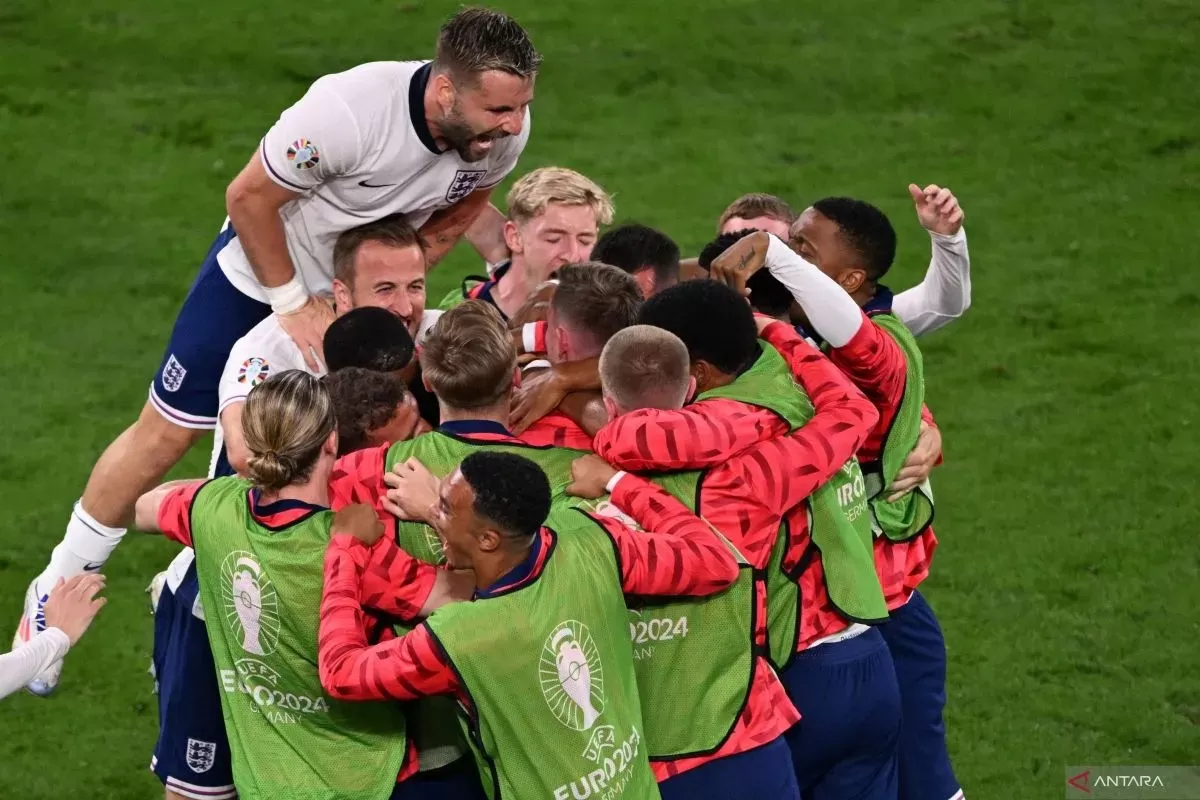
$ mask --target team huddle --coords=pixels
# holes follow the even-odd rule
[[[927,404],[919,338],[964,314],[971,294],[963,213],[952,191],[936,185],[907,187],[933,253],[922,284],[894,295],[884,283],[897,251],[897,232],[884,212],[859,198],[814,198],[800,214],[773,195],[745,194],[717,216],[716,237],[692,260],[662,231],[634,223],[612,227],[614,203],[598,183],[564,166],[535,169],[516,180],[499,212],[491,191],[514,169],[530,135],[530,105],[541,58],[520,25],[499,12],[470,7],[444,24],[431,62],[376,62],[322,78],[278,120],[226,194],[228,216],[183,305],[142,414],[102,455],[46,570],[31,583],[14,648],[30,647],[46,632],[49,590],[64,579],[99,571],[129,528],[166,535],[184,548],[151,585],[159,733],[151,764],[170,798],[491,798],[756,798],[953,800],[963,797],[947,752],[944,724],[946,652],[937,618],[919,591],[937,547],[930,475],[940,461],[941,436]],[[464,238],[487,265],[438,303],[427,302],[426,275]],[[159,483],[205,429],[216,430],[209,478]],[[44,696],[59,685],[63,648],[27,685]]]

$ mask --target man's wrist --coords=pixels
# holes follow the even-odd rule
[[[292,278],[285,284],[275,287],[263,287],[267,300],[273,312],[279,315],[286,315],[294,313],[302,308],[308,301],[309,294],[307,288],[301,280],[298,272],[294,272]]]
[[[621,470],[615,473],[609,480],[606,485],[606,492],[611,495],[615,490],[620,481],[627,475],[627,471]]]

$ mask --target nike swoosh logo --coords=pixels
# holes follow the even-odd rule
[[[103,563],[87,563],[83,568],[83,572],[95,572],[100,570],[104,566]]]
[[[399,184],[371,184],[364,180],[359,182],[359,186],[367,188],[387,188],[396,186]]]

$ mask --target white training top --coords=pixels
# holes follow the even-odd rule
[[[483,161],[465,162],[456,151],[439,152],[425,119],[423,99],[432,64],[419,62],[373,62],[318,79],[301,99],[285,111],[260,142],[260,155],[269,176],[281,186],[303,194],[281,207],[289,252],[299,275],[311,294],[329,292],[332,279],[332,252],[337,236],[347,230],[394,213],[405,213],[414,227],[421,227],[435,211],[452,205],[476,190],[497,185],[514,167],[529,138],[530,116],[527,110],[521,134],[498,140]],[[218,263],[233,285],[249,296],[265,302],[265,296],[237,239],[218,253]]]

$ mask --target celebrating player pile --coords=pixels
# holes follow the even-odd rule
[[[919,591],[937,548],[930,474],[941,457],[941,436],[925,403],[926,372],[916,337],[946,325],[970,305],[969,263],[961,207],[946,187],[907,187],[933,248],[924,282],[895,295],[882,283],[896,255],[897,231],[879,208],[849,197],[820,198],[799,215],[781,199],[759,193],[738,198],[719,218],[717,239],[686,263],[667,234],[637,223],[600,233],[613,217],[612,199],[591,179],[564,167],[542,167],[515,181],[503,216],[488,199],[524,150],[539,54],[513,19],[484,9],[465,9],[443,26],[432,62],[378,62],[319,79],[278,121],[227,193],[229,216],[181,310],[143,414],[100,458],[48,568],[30,585],[17,647],[45,631],[45,595],[63,578],[101,569],[131,522],[186,547],[153,585],[159,734],[152,765],[171,798],[628,798],[953,800],[960,797],[943,729],[947,654],[936,618]],[[464,236],[490,267],[427,311],[425,274]],[[218,427],[210,478],[155,485],[205,428]],[[62,668],[41,644],[31,691],[50,693]]]

